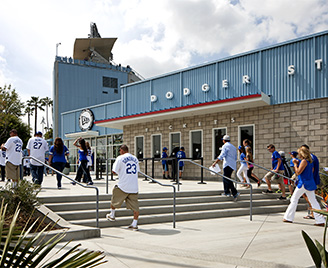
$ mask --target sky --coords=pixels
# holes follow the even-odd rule
[[[96,23],[100,35],[105,38],[116,37],[118,38],[113,48],[114,62],[130,66],[144,77],[148,78],[173,71],[253,50],[322,31],[328,30],[328,0],[164,0],[27,0],[0,0],[0,87],[10,84],[21,96],[22,101],[28,100],[31,96],[52,97],[52,75],[57,43],[62,43],[58,47],[58,56],[72,57],[75,38],[87,38],[90,31],[90,22]]]

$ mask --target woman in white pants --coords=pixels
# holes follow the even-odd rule
[[[240,155],[240,163],[241,165],[237,172],[237,175],[240,181],[243,182],[244,182],[244,180],[241,174],[242,172],[245,178],[247,183],[250,183],[250,181],[247,175],[247,173],[248,167],[246,162],[244,161],[246,157],[245,152],[245,148],[243,146],[239,146],[238,148]],[[250,186],[248,185],[245,187],[249,188]]]
[[[315,191],[317,188],[313,175],[313,167],[311,155],[309,150],[305,147],[301,147],[297,150],[302,162],[298,163],[297,159],[293,159],[294,167],[296,175],[298,175],[298,180],[295,184],[296,188],[290,200],[290,203],[284,215],[283,222],[292,223],[294,219],[297,206],[299,198],[305,193],[307,196],[311,205],[315,209],[321,209],[319,204],[315,196]],[[315,226],[324,226],[325,222],[325,219],[323,215],[314,212],[315,222]]]

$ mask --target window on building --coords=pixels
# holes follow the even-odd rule
[[[191,130],[190,135],[191,147],[190,145],[191,151],[191,157],[194,159],[198,159],[202,157],[202,130],[195,130],[197,131],[192,131]]]
[[[152,157],[159,158],[161,157],[161,135],[152,135]]]
[[[135,149],[136,157],[139,159],[144,157],[144,137],[142,136],[138,136],[140,137],[135,137]]]
[[[174,150],[175,152],[177,149],[175,151],[174,148],[179,148],[180,148],[181,137],[180,139],[181,134],[179,133],[170,133],[170,145],[169,149],[170,148],[169,152],[170,156]]]
[[[118,80],[117,78],[107,77],[103,76],[103,87],[114,88],[118,88]]]
[[[246,139],[250,140],[251,144],[252,151],[253,153],[253,157],[255,154],[255,143],[254,145],[255,139],[255,125],[244,125],[242,126],[238,126],[238,144],[241,145],[242,145],[243,141]]]
[[[216,159],[220,154],[222,149],[223,143],[222,139],[224,135],[228,134],[227,133],[227,129],[225,128],[217,128],[213,129],[213,140],[212,138],[213,144],[213,159]]]

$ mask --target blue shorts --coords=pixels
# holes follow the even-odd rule
[[[168,164],[166,163],[161,165],[163,166],[163,171],[168,171]]]

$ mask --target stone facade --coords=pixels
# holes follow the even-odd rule
[[[327,155],[327,144],[328,102],[328,98],[324,98],[314,100],[267,106],[256,108],[246,109],[220,113],[214,113],[191,117],[178,118],[174,118],[167,120],[125,126],[123,130],[124,136],[124,141],[130,148],[130,152],[135,153],[135,136],[144,136],[144,157],[151,157],[151,134],[162,134],[162,146],[169,147],[169,133],[174,132],[181,132],[181,146],[184,146],[187,157],[190,157],[190,131],[195,130],[203,130],[203,150],[204,166],[209,167],[213,162],[213,147],[212,143],[213,135],[213,128],[227,127],[227,133],[231,138],[231,143],[238,148],[238,126],[247,125],[254,125],[255,135],[254,151],[255,163],[267,168],[271,168],[271,156],[266,149],[267,145],[271,143],[275,145],[277,151],[285,151],[288,159],[288,152],[296,150],[301,145],[305,143],[309,145],[312,152],[316,154],[319,159],[321,168],[328,166]],[[185,166],[184,178],[200,179],[200,168],[187,162]],[[162,169],[161,162],[155,162],[155,178],[162,178]],[[261,177],[265,174],[265,171],[255,167],[255,173]],[[204,175],[205,180],[212,176],[205,170]],[[148,174],[150,174],[151,167],[151,163],[148,161]],[[145,164],[141,163],[142,172]],[[182,126],[186,124],[185,128]]]

